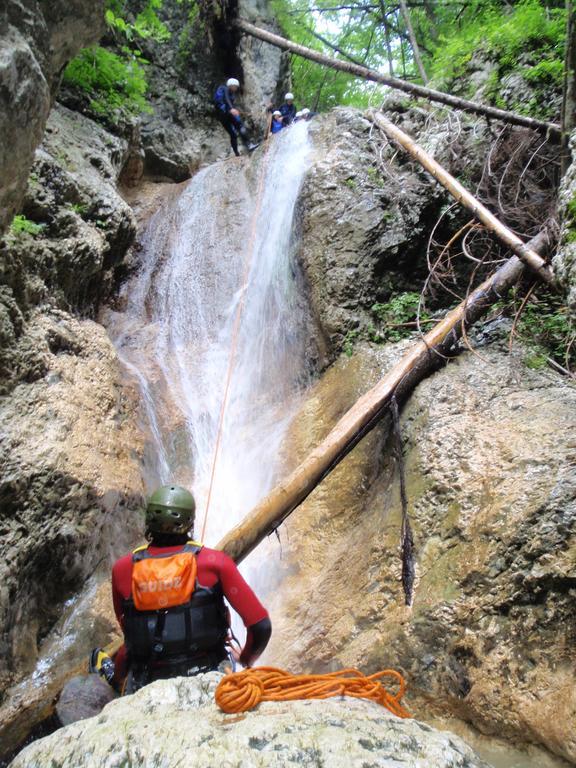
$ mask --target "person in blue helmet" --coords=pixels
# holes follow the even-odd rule
[[[294,96],[292,92],[286,93],[284,102],[281,106],[280,109],[283,119],[283,125],[286,126],[292,123],[296,116],[297,111],[296,107],[294,103]]]
[[[220,85],[216,91],[214,98],[214,102],[217,118],[229,135],[232,148],[236,157],[240,155],[238,148],[238,136],[246,148],[248,152],[252,152],[257,148],[258,144],[251,142],[249,139],[247,130],[242,121],[239,110],[235,106],[236,95],[239,89],[240,85],[239,81],[235,78],[229,78],[225,85]]]
[[[275,110],[272,115],[271,127],[270,129],[272,134],[279,133],[283,129],[284,125],[282,115],[279,110]]]

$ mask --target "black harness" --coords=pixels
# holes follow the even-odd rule
[[[212,588],[200,586],[196,579],[195,588],[188,602],[165,609],[143,611],[136,609],[132,597],[124,601],[124,634],[131,677],[140,681],[133,691],[154,679],[190,674],[213,669],[227,657],[225,643],[229,628],[228,614],[219,582]],[[133,553],[132,564],[148,558],[161,558],[173,556],[174,552],[153,555],[145,549]],[[197,555],[202,547],[187,543],[181,551]]]

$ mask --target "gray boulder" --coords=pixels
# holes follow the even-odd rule
[[[228,768],[284,768],[288,765],[337,768],[364,767],[379,768],[488,768],[463,741],[450,733],[440,732],[418,721],[399,719],[374,703],[347,698],[260,704],[256,710],[240,715],[224,715],[214,703],[214,692],[221,676],[216,672],[187,679],[179,678],[153,683],[132,696],[121,698],[108,705],[98,717],[76,723],[34,743],[21,752],[11,764],[12,768],[34,768],[49,765],[53,768],[110,768],[121,765],[137,765],[141,768],[174,768],[180,765],[201,768],[221,766]]]
[[[104,0],[73,0],[69,3],[62,0],[7,0],[0,11],[0,177],[0,233],[4,230],[20,207],[35,149],[41,140],[52,101],[63,67],[81,48],[98,40],[103,30]]]

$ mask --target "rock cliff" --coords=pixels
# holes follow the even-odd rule
[[[118,190],[143,180],[184,181],[202,165],[228,155],[227,137],[210,115],[213,84],[232,73],[245,79],[245,101],[257,126],[264,101],[287,84],[286,62],[276,49],[233,35],[226,17],[182,37],[190,19],[182,4],[169,5],[164,19],[173,32],[171,45],[142,44],[151,65],[149,98],[154,110],[135,125],[99,124],[79,95],[68,90],[47,118],[62,66],[81,46],[97,39],[102,29],[101,4],[11,1],[2,11],[7,22],[0,60],[0,80],[15,109],[0,108],[0,150],[2,227],[17,209],[26,219],[0,241],[1,532],[7,544],[0,594],[1,650],[6,663],[0,675],[2,747],[13,747],[41,717],[63,678],[93,645],[114,635],[114,622],[99,577],[140,532],[142,434],[138,425],[136,395],[123,379],[118,358],[96,316],[135,261],[136,219]],[[416,389],[403,414],[409,497],[416,538],[417,582],[413,609],[402,608],[398,555],[398,478],[386,425],[369,436],[286,524],[281,563],[268,581],[275,629],[269,660],[298,669],[325,670],[354,663],[368,671],[393,664],[405,670],[412,687],[412,703],[419,714],[452,713],[486,732],[538,743],[576,763],[575,641],[574,628],[576,486],[572,437],[576,400],[575,387],[554,372],[528,370],[520,356],[507,354],[506,324],[497,322],[478,332],[479,356],[467,351]],[[310,124],[316,156],[300,200],[300,257],[325,354],[320,367],[331,365],[307,396],[286,449],[293,460],[303,458],[345,410],[396,359],[405,345],[372,345],[373,306],[399,292],[419,290],[427,274],[427,242],[448,198],[419,170],[386,147],[358,112],[340,109]],[[28,749],[14,765],[107,765],[113,760],[161,764],[155,742],[165,743],[168,722],[184,732],[180,756],[188,749],[217,764],[228,747],[241,765],[247,751],[263,765],[349,761],[351,753],[369,765],[395,765],[387,755],[401,743],[407,765],[481,765],[460,743],[416,723],[402,724],[353,702],[340,703],[294,704],[281,712],[268,705],[237,727],[230,718],[215,747],[211,731],[225,720],[208,701],[216,679],[156,684],[133,698],[114,703],[98,721],[79,725]],[[483,159],[492,136],[489,127],[461,120],[454,143],[450,123],[422,108],[389,99],[387,109],[432,152],[472,183],[481,183]],[[555,265],[570,297],[574,296],[574,167],[562,189],[563,246]],[[240,11],[252,21],[271,22],[266,4],[241,0]],[[450,212],[435,233],[439,239],[467,221]],[[115,717],[131,730],[130,742],[116,740]],[[184,727],[198,711],[205,714],[201,732]],[[297,717],[309,728],[306,737],[292,730]],[[441,313],[448,303],[437,300],[431,309]],[[240,734],[249,721],[253,742]],[[455,266],[461,278],[472,270]]]
[[[179,181],[189,178],[199,166],[229,154],[228,137],[212,117],[212,91],[229,74],[246,75],[245,104],[261,122],[262,105],[285,78],[285,60],[278,51],[253,49],[231,35],[228,15],[201,23],[190,18],[187,4],[165,3],[162,12],[172,36],[164,46],[145,40],[142,45],[148,64],[150,113],[136,121],[113,124],[95,114],[81,93],[58,88],[64,66],[82,47],[97,42],[104,31],[104,3],[11,1],[1,8],[2,34],[0,60],[0,202],[2,231],[19,214],[0,241],[0,378],[2,450],[0,480],[0,530],[9,550],[2,567],[3,586],[0,592],[0,646],[5,663],[0,674],[0,753],[13,748],[46,712],[46,702],[56,694],[63,679],[94,645],[112,636],[116,624],[107,600],[94,612],[86,597],[98,588],[99,575],[109,573],[110,562],[141,536],[141,459],[146,446],[138,424],[136,393],[125,382],[116,352],[96,318],[101,304],[110,299],[137,256],[135,215],[123,197],[142,179]],[[245,0],[241,11],[254,19],[271,23],[269,8]],[[54,641],[60,631],[76,639],[64,648]],[[260,64],[269,68],[265,78],[257,77]]]
[[[471,341],[477,352],[462,348],[455,361],[420,384],[405,406],[402,422],[410,507],[416,542],[417,581],[413,608],[403,607],[399,554],[400,510],[397,468],[393,462],[388,424],[371,433],[287,521],[281,539],[281,561],[269,584],[275,630],[267,660],[293,670],[330,670],[351,665],[373,670],[387,665],[404,669],[412,686],[412,704],[422,716],[431,711],[450,712],[467,720],[484,732],[539,744],[576,763],[576,705],[573,682],[576,672],[574,595],[576,588],[576,478],[573,463],[576,389],[570,379],[548,370],[536,371],[526,367],[521,344],[508,353],[509,322],[501,319],[479,329]],[[309,283],[311,302],[334,357],[347,348],[311,391],[295,421],[288,451],[300,460],[321,440],[345,410],[395,362],[408,341],[399,344],[343,343],[348,333],[372,321],[371,304],[395,291],[421,285],[426,263],[425,235],[443,203],[442,198],[408,163],[388,155],[381,190],[367,169],[375,162],[368,143],[370,128],[358,114],[338,110],[312,127],[317,154],[302,197],[302,259]],[[419,135],[432,151],[445,152],[442,142],[425,130]],[[418,115],[402,117],[418,126]]]
[[[572,155],[574,159],[563,178],[560,191],[559,208],[562,224],[561,242],[553,263],[558,278],[565,291],[568,304],[574,316],[576,316],[576,132],[571,138]]]
[[[221,675],[212,673],[194,678],[155,682],[135,694],[108,704],[99,717],[77,723],[31,745],[12,762],[12,768],[33,768],[49,764],[54,768],[73,765],[77,768],[103,768],[136,762],[142,768],[170,768],[182,764],[200,768],[211,766],[281,768],[291,764],[314,767],[328,765],[332,768],[355,766],[394,768],[401,765],[407,768],[489,768],[457,737],[413,720],[401,720],[374,704],[350,698],[261,704],[257,710],[238,716],[224,716],[212,699]]]
[[[0,233],[8,226],[14,214],[19,211],[35,149],[40,142],[64,66],[83,47],[97,41],[104,29],[104,0],[72,0],[8,0],[0,10],[0,177]]]

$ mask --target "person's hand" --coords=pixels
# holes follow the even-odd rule
[[[229,647],[230,653],[235,662],[238,663],[240,662],[241,650],[242,649],[234,644],[231,644]]]
[[[240,113],[238,109],[233,108],[233,109],[230,110],[230,114],[234,116],[235,117],[240,117]]]

